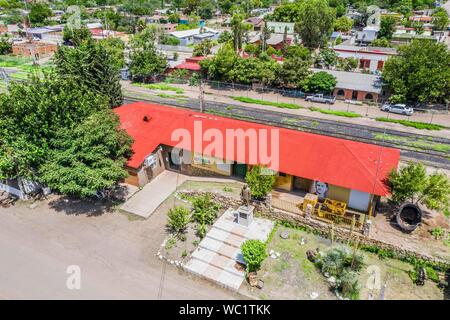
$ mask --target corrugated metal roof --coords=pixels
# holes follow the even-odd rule
[[[288,174],[313,180],[318,180],[342,187],[380,195],[387,195],[388,191],[383,181],[391,170],[397,167],[401,153],[396,149],[282,128],[273,127],[261,124],[222,117],[162,105],[139,102],[122,106],[113,110],[120,116],[121,126],[134,140],[132,147],[134,154],[127,164],[131,167],[139,168],[147,156],[153,152],[160,145],[176,146],[181,140],[173,140],[172,135],[176,129],[186,129],[194,141],[182,141],[184,149],[216,158],[250,164],[266,163],[256,154],[256,162],[250,155],[248,144],[235,143],[231,150],[226,141],[221,147],[212,148],[211,141],[203,141],[202,137],[198,137],[198,125],[202,126],[201,134],[210,128],[226,137],[228,130],[256,130],[256,145],[258,150],[253,150],[252,154],[259,153],[262,140],[271,154],[276,151],[280,162],[275,167],[273,163],[268,166],[274,170]],[[275,129],[280,139],[272,141],[271,136]],[[265,135],[259,134],[261,129],[267,130]],[[143,120],[146,115],[151,121]]]

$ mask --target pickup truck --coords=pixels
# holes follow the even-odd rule
[[[307,101],[323,103],[330,104],[334,104],[336,100],[336,98],[332,96],[325,96],[322,94],[315,94],[311,95],[307,95],[305,99]]]

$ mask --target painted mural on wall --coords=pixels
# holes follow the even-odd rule
[[[316,180],[311,186],[310,194],[311,193],[318,195],[319,199],[325,199],[329,188],[327,183],[319,181]]]

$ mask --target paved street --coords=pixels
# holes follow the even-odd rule
[[[117,213],[98,213],[109,208],[75,201],[56,200],[41,203],[31,210],[30,204],[20,203],[13,207],[0,208],[0,299],[175,299],[231,299],[235,297],[232,293],[214,286],[207,282],[181,272],[171,265],[166,265],[164,277],[162,276],[163,264],[156,258],[155,253],[164,236],[165,215],[158,211],[147,220],[143,220]],[[68,290],[66,286],[67,277],[66,270],[69,265],[78,265],[81,269],[81,290]]]

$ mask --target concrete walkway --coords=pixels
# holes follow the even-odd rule
[[[148,183],[139,191],[135,192],[121,207],[123,211],[140,216],[144,218],[148,218],[177,188],[187,181],[235,183],[239,183],[236,180],[229,178],[201,177],[189,176],[166,170],[163,172]]]
[[[184,267],[186,271],[190,272],[199,276],[210,280],[222,286],[234,291],[238,290],[245,278],[245,273],[242,265],[244,262],[240,248],[241,244],[248,239],[257,239],[265,242],[274,226],[274,222],[266,219],[254,218],[253,223],[248,227],[238,225],[235,221],[234,209],[228,209],[214,224],[206,236],[201,242],[198,247],[192,254],[191,258]]]
[[[157,209],[160,204],[176,190],[178,177],[178,173],[166,170],[156,177],[149,183],[144,186],[143,189],[136,193],[120,207],[122,210],[142,217],[147,218]]]

